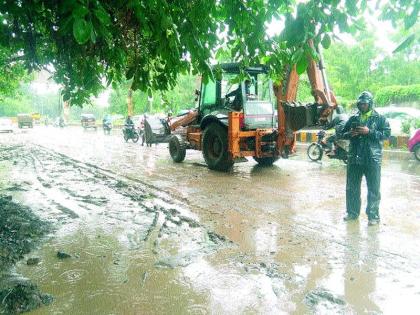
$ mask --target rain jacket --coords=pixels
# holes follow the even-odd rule
[[[372,110],[372,114],[366,121],[362,123],[361,118],[361,112],[359,112],[355,115],[351,116],[341,132],[341,138],[350,140],[350,146],[348,156],[348,164],[354,164],[365,165],[371,162],[381,163],[382,157],[383,140],[384,140],[390,137],[391,133],[389,122],[384,117],[374,110]],[[370,132],[366,135],[351,137],[351,125],[355,122],[360,126],[367,126]]]

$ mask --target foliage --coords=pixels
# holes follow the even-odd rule
[[[377,105],[387,105],[395,103],[420,102],[420,83],[415,85],[411,85],[405,86],[398,85],[388,86],[381,88],[376,92],[375,98]]]
[[[323,53],[327,69],[328,79],[332,88],[342,103],[352,105],[357,96],[364,90],[370,90],[374,95],[376,104],[382,106],[389,104],[390,102],[397,103],[408,101],[419,101],[418,94],[415,87],[419,83],[420,63],[420,58],[413,55],[411,51],[381,57],[384,53],[376,47],[375,39],[370,34],[363,32],[357,37],[358,45],[350,45],[342,43],[336,43]]]
[[[401,126],[402,132],[406,134],[410,134],[411,130],[414,129],[419,129],[420,127],[420,118],[410,118],[412,119],[407,119],[403,121]]]
[[[407,0],[403,1],[395,0],[388,0],[385,4],[382,11],[382,18],[387,20],[391,20],[395,28],[402,20],[405,29],[406,30],[412,29],[414,25],[415,26],[419,16],[420,10],[420,4],[418,0]],[[394,51],[395,53],[400,52],[406,50],[415,43],[420,45],[420,37],[418,31],[414,30],[414,31],[407,35],[398,46]]]
[[[0,46],[0,101],[4,100],[5,97],[9,97],[14,96],[16,91],[18,90],[20,81],[29,79],[24,68],[20,63],[12,62],[8,62],[11,53],[9,49]]]
[[[307,67],[307,55],[317,55],[307,42],[310,38],[326,47],[330,46],[333,28],[345,32],[354,32],[363,25],[362,17],[367,8],[367,0],[310,0],[305,2],[294,0],[285,1],[263,0],[222,0],[218,1],[200,0],[191,1],[143,0],[118,1],[110,0],[100,0],[26,1],[5,0],[0,2],[0,48],[8,50],[9,60],[0,67],[5,67],[18,62],[30,71],[49,66],[54,69],[53,78],[64,86],[63,95],[65,100],[71,99],[72,103],[80,105],[86,102],[91,94],[96,95],[103,89],[103,78],[108,84],[130,80],[132,90],[166,90],[174,86],[179,73],[202,73],[205,80],[218,73],[208,66],[218,51],[230,51],[232,60],[241,62],[244,66],[257,63],[265,63],[271,68],[273,75],[280,76],[284,64],[296,64],[300,73]],[[275,18],[284,21],[284,29],[280,35],[273,38],[266,37],[267,24]],[[401,0],[391,0],[392,5],[400,5],[408,12],[415,6],[413,1]],[[401,10],[387,12],[385,18],[399,20]],[[418,19],[414,14],[407,27]]]
[[[139,114],[147,112],[170,112],[175,113],[182,109],[189,109],[194,107],[194,90],[199,87],[196,84],[196,77],[189,75],[181,75],[175,87],[167,91],[156,91],[152,92],[152,99],[149,105],[149,94],[141,91],[136,91],[133,93],[134,113]],[[130,82],[127,82],[116,87],[112,92],[110,98],[110,106],[108,110],[111,113],[115,113],[127,115],[127,101],[128,91],[130,87]]]
[[[29,99],[20,95],[13,97],[7,97],[0,100],[0,116],[13,117],[17,115],[19,113],[28,113],[32,112],[32,105]]]
[[[376,82],[373,77],[372,62],[377,55],[377,49],[374,44],[374,39],[369,37],[359,41],[358,45],[351,46],[340,43],[333,45],[330,49],[325,51],[324,56],[327,69],[328,79],[335,94],[350,100],[355,99],[360,92],[364,90],[370,90],[371,88]]]

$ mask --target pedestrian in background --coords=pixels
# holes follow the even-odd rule
[[[346,206],[347,214],[344,218],[345,221],[357,220],[360,213],[361,201],[361,185],[362,177],[365,176],[368,190],[366,211],[369,225],[376,225],[380,222],[379,208],[381,196],[380,191],[381,169],[383,140],[389,138],[391,131],[390,126],[386,118],[381,115],[373,109],[373,95],[366,91],[361,93],[357,101],[358,113],[350,117],[342,131],[342,138],[350,140],[350,145],[348,157],[346,188]]]

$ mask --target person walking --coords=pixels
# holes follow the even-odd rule
[[[373,109],[374,104],[372,93],[365,91],[359,95],[357,102],[358,113],[350,117],[343,129],[341,137],[350,140],[350,145],[348,157],[346,188],[346,206],[347,214],[344,218],[344,221],[348,221],[357,220],[360,213],[361,201],[361,185],[362,177],[365,176],[368,190],[366,213],[368,217],[368,226],[378,225],[380,221],[379,208],[381,196],[380,191],[381,169],[383,140],[390,137],[391,131],[389,123],[384,116],[381,115]]]

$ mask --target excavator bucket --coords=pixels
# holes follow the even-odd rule
[[[319,109],[317,104],[308,104],[304,105],[299,103],[289,102],[283,102],[283,106],[288,126],[294,131],[297,131],[303,128],[313,126],[317,124],[318,116]]]

